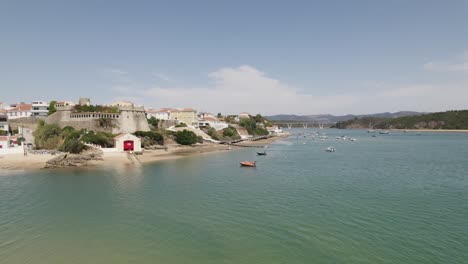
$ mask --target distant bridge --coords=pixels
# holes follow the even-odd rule
[[[284,120],[278,120],[274,121],[271,121],[273,125],[276,125],[282,128],[289,128],[287,129],[296,128],[305,128],[303,129],[312,128],[320,128],[318,129],[328,128],[333,124],[329,123],[322,123],[315,121],[302,121],[290,120],[292,121]]]

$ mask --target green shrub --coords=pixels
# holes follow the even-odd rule
[[[174,134],[175,138],[175,140],[178,144],[185,145],[192,145],[200,141],[200,140],[194,132],[187,130],[184,129],[183,131],[178,131]]]
[[[64,142],[60,148],[61,151],[67,152],[75,154],[81,153],[82,151],[87,149],[88,147],[81,142],[78,138],[67,138]]]
[[[240,137],[237,131],[234,127],[228,127],[223,130],[223,136],[226,137],[234,139],[240,138]]]
[[[149,124],[156,128],[158,127],[158,124],[159,120],[152,116],[152,117],[149,118],[148,121]]]
[[[212,139],[216,140],[220,140],[220,136],[219,134],[214,128],[210,127],[207,132],[207,133]]]
[[[45,124],[41,119],[39,123],[38,121],[38,127],[33,133],[35,140],[35,142],[36,148],[41,149],[56,149],[59,143],[59,139],[61,130],[60,129],[57,125],[53,124]]]
[[[176,128],[183,127],[187,127],[187,124],[183,123],[178,123],[180,124],[175,125]]]
[[[51,101],[49,104],[49,110],[48,115],[50,115],[56,112],[56,108],[55,107],[56,101]]]
[[[146,139],[144,143],[149,145],[153,145],[157,144],[162,145],[164,144],[164,138],[162,134],[158,132],[154,131],[135,131],[137,132],[133,133],[135,136],[140,137]]]
[[[114,136],[113,134],[104,132],[100,132],[94,133],[93,131],[89,131],[82,136],[81,141],[84,142],[102,146],[103,147],[107,148],[108,147],[113,147],[114,143],[114,139],[113,141]]]

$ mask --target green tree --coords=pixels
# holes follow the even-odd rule
[[[56,101],[51,101],[49,104],[49,110],[48,115],[50,115],[56,112],[57,111],[55,107]]]
[[[162,134],[158,132],[154,131],[135,131],[137,132],[133,133],[134,135],[143,139],[144,139],[142,142],[143,146],[145,146],[149,145],[149,146],[158,144],[159,145],[163,145],[164,143],[164,138]]]
[[[198,142],[199,139],[198,139],[196,134],[193,132],[185,129],[182,131],[178,131],[174,134],[175,140],[178,144],[185,145],[192,145]]]
[[[53,124],[46,124],[41,120],[43,122],[38,122],[38,127],[33,133],[33,135],[35,139],[35,144],[36,148],[41,149],[56,149],[59,144],[60,134],[61,130],[60,129],[57,125]]]
[[[217,116],[217,118],[222,118],[223,117],[221,113],[218,113]]]
[[[217,129],[215,129],[212,127],[210,127],[207,132],[207,133],[212,139],[216,140],[220,140],[220,136],[216,130]]]
[[[104,132],[99,132],[89,131],[81,137],[81,141],[84,142],[97,145],[104,147],[113,147],[114,143],[113,139],[114,135],[110,133]]]
[[[154,127],[157,128],[158,126],[158,122],[160,121],[153,116],[152,116],[148,119],[148,123]]]

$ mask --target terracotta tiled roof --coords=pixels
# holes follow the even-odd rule
[[[21,104],[16,107],[9,110],[7,111],[10,112],[22,112],[31,111],[32,109],[32,105],[30,104]]]
[[[203,119],[203,120],[210,121],[220,121],[216,118],[210,117],[206,117],[204,118]]]

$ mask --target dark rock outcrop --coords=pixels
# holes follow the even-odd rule
[[[102,151],[94,148],[88,150],[79,154],[73,154],[65,153],[51,159],[46,162],[45,168],[55,168],[76,167],[82,167],[87,166],[89,161],[96,160],[102,160]]]

